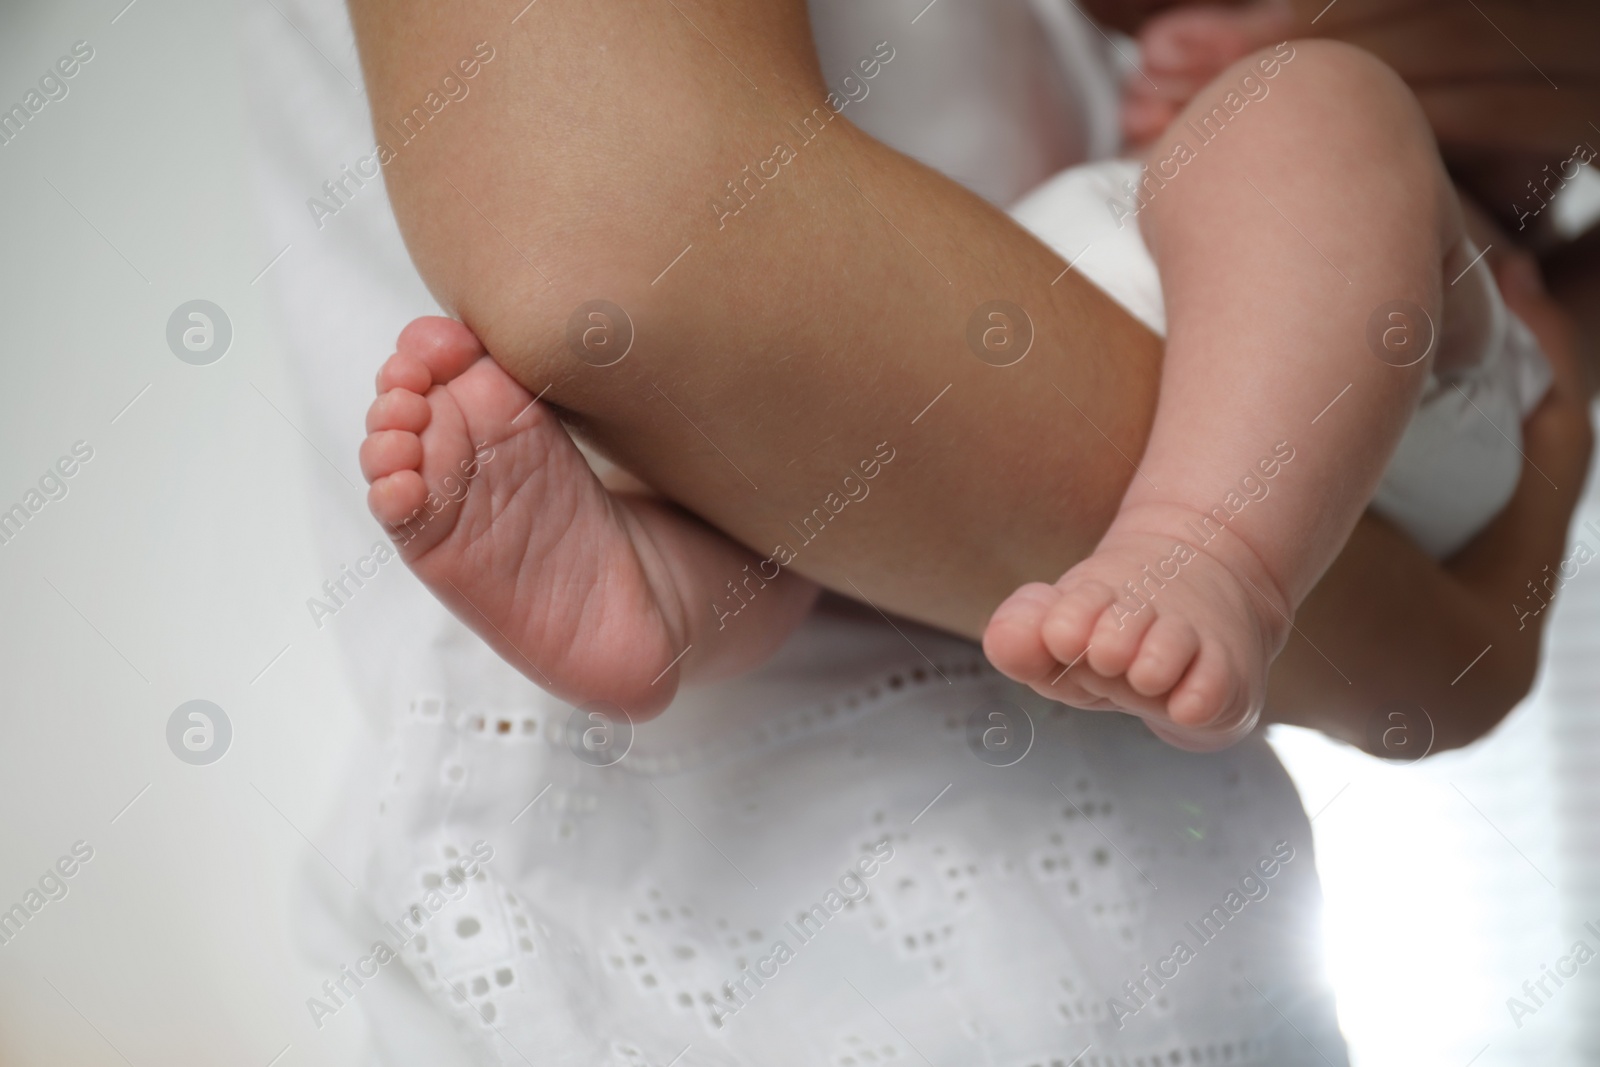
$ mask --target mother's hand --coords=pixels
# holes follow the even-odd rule
[[[1131,81],[1127,125],[1133,140],[1155,135],[1190,96],[1227,62],[1257,46],[1292,37],[1329,37],[1367,49],[1397,71],[1416,93],[1457,179],[1505,221],[1516,221],[1513,205],[1526,197],[1526,182],[1569,158],[1579,142],[1600,143],[1600,64],[1593,45],[1600,40],[1600,5],[1574,0],[1265,0],[1233,5],[1173,3],[1169,0],[1097,0],[1089,6],[1103,20],[1140,35],[1149,80]]]
[[[1507,301],[1537,335],[1555,372],[1552,389],[1523,425],[1524,471],[1510,503],[1477,537],[1442,567],[1424,565],[1420,552],[1401,532],[1369,514],[1357,528],[1344,552],[1301,608],[1295,633],[1273,667],[1267,719],[1318,729],[1380,755],[1397,755],[1382,748],[1387,711],[1424,709],[1435,733],[1428,741],[1433,751],[1466,745],[1491,730],[1530,690],[1537,671],[1543,624],[1549,615],[1527,598],[1527,584],[1561,565],[1570,522],[1585,481],[1593,440],[1587,396],[1567,316],[1542,289],[1530,258],[1518,253],[1498,264],[1497,273]],[[1403,657],[1384,652],[1403,648]]]
[[[1470,587],[1496,603],[1525,603],[1527,583],[1541,574],[1546,563],[1555,570],[1565,546],[1565,533],[1586,479],[1594,441],[1586,378],[1576,352],[1574,327],[1568,314],[1545,292],[1537,269],[1530,256],[1519,252],[1496,265],[1496,276],[1508,305],[1536,333],[1551,367],[1553,380],[1549,392],[1523,423],[1524,474],[1510,503],[1481,534],[1450,562],[1450,568]],[[1541,612],[1529,619],[1541,625],[1545,617]]]
[[[1600,39],[1600,9],[1591,3],[1569,0],[1365,0],[1290,0],[1293,33],[1335,37],[1368,49],[1401,74],[1419,98],[1447,154],[1467,150],[1544,156],[1569,153],[1576,141],[1597,135],[1588,120],[1600,113],[1600,69],[1594,46]]]
[[[1354,0],[1339,0],[1313,25],[1326,0],[1291,0],[1295,32],[1334,37],[1370,50],[1399,73],[1417,95],[1456,179],[1508,227],[1518,223],[1518,204],[1531,203],[1526,183],[1539,181],[1546,166],[1558,171],[1580,143],[1600,144],[1600,131],[1592,122],[1600,116],[1600,65],[1595,46],[1600,40],[1600,7],[1585,0]]]

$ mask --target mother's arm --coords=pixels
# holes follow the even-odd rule
[[[1243,0],[1223,0],[1244,15],[1237,25],[1250,28],[1237,46],[1241,55],[1258,34],[1268,35],[1257,43],[1305,37],[1334,38],[1370,51],[1398,73],[1418,97],[1454,178],[1522,242],[1546,230],[1551,220],[1537,210],[1548,195],[1546,166],[1559,175],[1580,145],[1600,143],[1594,123],[1600,112],[1600,69],[1593,44],[1600,39],[1600,6],[1580,0]],[[1145,29],[1147,20],[1184,7],[1213,8],[1216,0],[1083,0],[1085,7],[1111,25],[1133,32]],[[1184,103],[1196,87],[1192,78],[1154,72],[1156,82],[1130,81],[1140,96],[1165,96]],[[1136,118],[1137,129],[1154,124],[1151,134],[1165,126],[1162,108]],[[1529,213],[1537,225],[1523,231]],[[1536,197],[1528,189],[1529,180],[1539,189]]]
[[[1148,435],[1159,372],[1159,342],[1003,215],[955,184],[829,116],[802,0],[617,0],[596,4],[397,0],[351,0],[376,126],[394,152],[385,177],[411,256],[442,305],[458,314],[522,382],[563,409],[582,434],[625,467],[760,553],[788,545],[794,570],[886,610],[976,637],[994,606],[1023,581],[1054,578],[1089,551],[1110,520]],[[1305,638],[1358,678],[1330,699],[1322,658],[1291,645],[1273,682],[1281,717],[1358,739],[1374,699],[1425,695],[1424,705],[1485,729],[1526,691],[1528,672],[1503,672],[1505,683],[1452,689],[1414,680],[1450,677],[1497,633],[1460,583],[1373,520],[1364,520],[1326,595],[1314,593],[1299,627]],[[980,360],[965,339],[975,309],[997,298],[1025,307],[1037,337],[1026,359],[1003,369]],[[579,305],[599,297],[626,309],[635,335],[626,359],[600,369],[573,355],[567,327]],[[425,120],[407,143],[396,131],[480,41],[493,51],[460,98]],[[893,452],[867,483],[858,465]],[[912,27],[890,49],[917,47]],[[844,504],[850,484],[871,494]]]
[[[1551,390],[1523,426],[1524,473],[1508,506],[1443,568],[1429,564],[1408,538],[1369,515],[1297,615],[1298,629],[1273,667],[1267,718],[1313,727],[1383,755],[1416,755],[1424,720],[1413,712],[1420,706],[1436,731],[1433,750],[1463,746],[1487,732],[1529,691],[1537,670],[1543,628],[1550,615],[1530,590],[1560,571],[1571,519],[1585,481],[1593,442],[1587,388],[1569,318],[1541,288],[1531,260],[1522,255],[1505,260],[1497,271],[1507,302],[1537,334],[1555,373]],[[1382,751],[1388,710],[1413,713],[1393,722],[1406,728],[1403,747]]]

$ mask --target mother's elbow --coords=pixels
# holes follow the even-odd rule
[[[1464,748],[1492,733],[1532,692],[1538,671],[1538,656],[1521,649],[1507,650],[1507,658],[1482,674],[1470,687],[1466,684],[1472,677],[1471,672],[1456,681],[1443,696],[1431,716],[1435,730],[1430,754]]]

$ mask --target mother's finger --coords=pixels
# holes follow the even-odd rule
[[[1600,121],[1600,81],[1563,86],[1558,95],[1544,82],[1479,81],[1454,85],[1412,85],[1437,137],[1445,149],[1470,149],[1535,154],[1564,160],[1582,143],[1600,147],[1600,131],[1590,124],[1590,115]]]
[[[1530,254],[1519,251],[1504,257],[1495,265],[1495,276],[1507,305],[1535,334],[1551,367],[1554,388],[1566,396],[1578,397],[1586,394],[1584,372],[1578,357],[1573,323],[1569,315],[1546,291],[1536,262]]]
[[[1295,15],[1294,32],[1302,36],[1333,36],[1376,52],[1408,76],[1458,77],[1472,75],[1527,73],[1543,79],[1540,70],[1554,78],[1564,91],[1567,87],[1560,75],[1574,76],[1594,68],[1593,43],[1600,34],[1600,13],[1592,4],[1558,3],[1547,0],[1476,0],[1472,4],[1451,0],[1342,0],[1330,5],[1324,0],[1291,0]]]
[[[1573,502],[1586,477],[1594,439],[1586,375],[1578,356],[1572,318],[1545,292],[1532,258],[1523,253],[1508,258],[1497,270],[1497,278],[1508,306],[1527,324],[1539,341],[1552,370],[1552,388],[1523,424],[1523,449],[1526,459],[1553,485],[1564,487]]]

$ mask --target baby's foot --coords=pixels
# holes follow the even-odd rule
[[[1139,30],[1140,70],[1126,82],[1122,107],[1122,126],[1126,138],[1131,145],[1144,145],[1166,130],[1196,93],[1238,58],[1290,36],[1295,24],[1294,12],[1285,0],[1255,0],[1240,6],[1199,5],[1176,7],[1154,16]]]
[[[1247,548],[1225,532],[1210,546],[1198,548],[1195,534],[1150,533],[1120,520],[1092,554],[1053,585],[1033,584],[1018,590],[993,614],[984,637],[984,649],[999,670],[1050,697],[1080,707],[1121,710],[1143,717],[1160,736],[1187,749],[1213,749],[1235,742],[1254,728],[1264,703],[1268,665],[1282,646],[1288,627],[1288,606]],[[1167,516],[1158,528],[1186,529],[1184,523]],[[1236,542],[1223,550],[1223,537]]]
[[[391,533],[405,562],[434,593],[506,660],[556,695],[573,700],[608,700],[636,717],[661,710],[673,695],[685,623],[664,564],[634,514],[608,494],[555,416],[486,355],[477,338],[462,324],[444,318],[423,318],[407,327],[377,378],[378,397],[369,410],[360,464],[370,483],[369,508]]]

